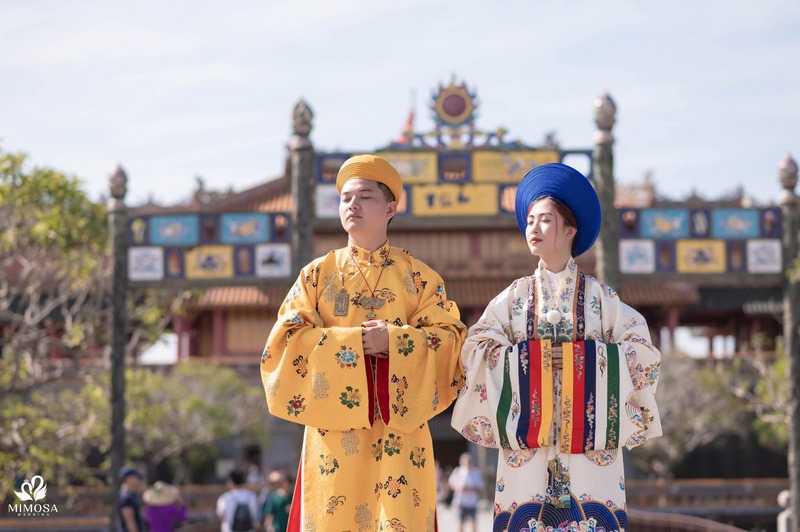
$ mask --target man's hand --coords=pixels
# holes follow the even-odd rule
[[[557,346],[552,346],[552,364],[554,370],[559,370],[563,369],[563,351],[561,345]]]
[[[385,320],[369,320],[362,323],[362,342],[365,354],[380,358],[388,358],[389,354],[389,338],[388,331]]]

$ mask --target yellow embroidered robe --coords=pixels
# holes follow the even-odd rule
[[[262,355],[261,370],[269,410],[275,416],[306,425],[300,471],[288,530],[309,531],[434,530],[436,525],[433,449],[427,421],[452,404],[464,380],[459,354],[466,330],[455,304],[447,300],[441,276],[406,251],[386,245],[373,252],[354,246],[333,251],[306,266],[286,297]],[[361,326],[370,310],[362,306],[373,290],[386,303],[373,311],[388,323],[390,358],[380,359],[363,355]],[[341,305],[347,292],[346,315],[335,315],[335,305]]]

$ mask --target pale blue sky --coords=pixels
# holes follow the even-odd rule
[[[776,164],[788,151],[800,155],[800,1],[621,2],[617,1],[378,2],[374,0],[262,1],[140,1],[135,2],[0,0],[0,145],[6,151],[28,151],[33,161],[80,177],[94,198],[107,189],[106,176],[118,161],[129,171],[131,203],[140,203],[152,195],[157,201],[173,202],[189,195],[199,174],[209,187],[242,189],[281,174],[293,103],[304,96],[316,112],[313,140],[318,149],[370,150],[382,146],[400,131],[408,111],[411,91],[416,91],[417,129],[432,127],[427,108],[431,91],[454,74],[477,91],[481,102],[478,125],[488,130],[504,125],[511,136],[535,145],[553,129],[565,148],[591,148],[594,133],[592,101],[607,89],[618,103],[616,174],[620,182],[636,181],[650,169],[661,192],[680,197],[695,189],[716,196],[741,185],[760,203],[774,202],[778,193]]]

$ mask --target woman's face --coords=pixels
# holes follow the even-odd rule
[[[559,264],[567,262],[571,254],[572,242],[577,232],[576,228],[565,225],[564,218],[558,211],[554,202],[547,198],[542,198],[533,202],[529,209],[525,236],[531,253],[539,257],[547,264]]]

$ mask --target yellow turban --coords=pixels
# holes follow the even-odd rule
[[[339,171],[337,176],[336,185],[338,193],[340,194],[344,183],[353,178],[360,178],[374,181],[386,185],[395,197],[395,201],[399,203],[402,196],[403,190],[401,176],[393,166],[384,159],[373,155],[358,155],[350,158],[344,162]]]

